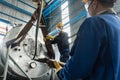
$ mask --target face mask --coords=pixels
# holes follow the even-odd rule
[[[87,17],[91,17],[88,11],[88,7],[89,7],[87,2],[84,6],[87,13]]]
[[[88,8],[89,6],[87,2],[84,6],[87,12],[88,12]]]
[[[93,1],[88,1],[84,6],[87,12],[87,17],[91,17],[91,15],[90,15],[88,10],[90,7]]]
[[[59,32],[63,30],[62,29],[57,27],[56,28]]]

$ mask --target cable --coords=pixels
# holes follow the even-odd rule
[[[38,34],[40,23],[41,18],[42,14],[43,6],[43,0],[41,0],[41,5],[40,7],[40,3],[39,1],[38,8],[39,6],[38,16],[36,29],[35,38],[35,53],[33,57],[33,59],[34,59],[37,53],[37,40]]]
[[[5,69],[4,68],[3,78],[4,76],[3,80],[6,80],[7,76],[8,69],[8,65],[9,55],[9,48],[12,46],[8,46],[10,47],[7,47],[6,58]]]

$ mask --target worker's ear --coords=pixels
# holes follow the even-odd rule
[[[92,2],[92,6],[93,10],[96,10],[98,7],[98,2],[99,1],[95,0]]]

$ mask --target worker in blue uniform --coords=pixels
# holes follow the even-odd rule
[[[63,26],[62,22],[58,22],[56,26],[56,27],[58,31],[58,32],[57,36],[53,36],[49,34],[46,36],[46,39],[49,39],[52,45],[53,44],[57,44],[59,52],[60,52],[60,61],[65,62],[69,59],[69,55],[70,51],[69,49],[69,45],[68,38],[69,40],[68,35],[67,33],[63,31]]]
[[[57,73],[59,79],[62,80],[85,80],[120,80],[120,18],[118,17],[113,9],[114,2],[116,2],[116,0],[84,0],[86,3],[88,11],[91,16],[92,17],[87,18],[81,25],[79,31],[78,31],[76,39],[70,53],[72,54],[71,58],[69,59],[63,68],[61,67],[57,61],[53,61],[54,63],[54,65],[58,72]]]

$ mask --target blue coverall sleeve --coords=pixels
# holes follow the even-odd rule
[[[51,44],[55,44],[56,42],[56,37],[54,40],[50,40]]]
[[[86,19],[80,27],[80,28],[77,34],[77,37],[71,50],[71,54],[73,54],[70,60],[68,60],[68,61],[64,67],[58,72],[58,75],[61,80],[77,80],[81,78],[82,79],[83,79],[88,76],[89,76],[93,68],[95,63],[98,56],[99,49],[101,45],[101,40],[104,33],[103,29],[100,25],[101,23],[98,21],[94,19],[89,18],[87,19]],[[101,33],[102,31],[103,33]]]
[[[55,40],[50,40],[51,44],[56,44],[58,40],[59,40],[57,36],[53,39]]]

